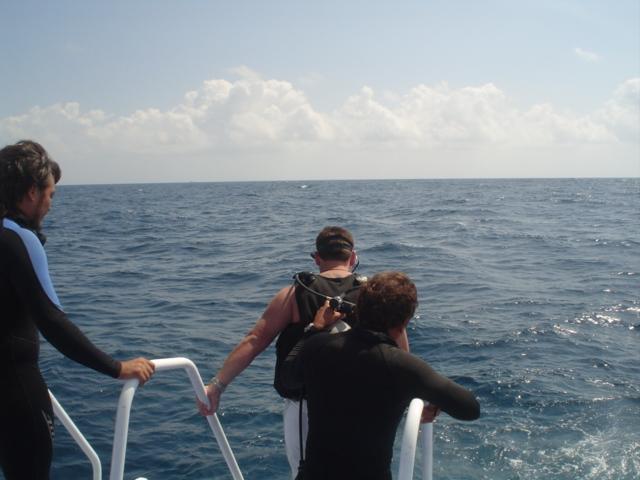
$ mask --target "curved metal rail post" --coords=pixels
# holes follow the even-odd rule
[[[423,465],[422,476],[423,480],[433,480],[433,423],[427,423],[422,426],[421,436]]]
[[[102,476],[101,462],[97,454],[57,400],[50,390],[48,392],[52,403],[54,414],[61,422],[91,462],[93,475],[93,480],[101,480]]]
[[[110,475],[110,480],[123,480],[130,411],[133,398],[139,382],[135,380],[127,380],[124,385],[120,397],[117,410]],[[195,393],[202,403],[208,403],[201,377],[194,363],[186,358],[178,357],[152,360],[156,368],[156,373],[160,371],[183,368],[188,375]],[[244,480],[216,414],[206,417],[214,434],[229,469],[234,480]]]
[[[413,476],[416,450],[422,412],[425,402],[420,399],[416,398],[411,401],[406,417],[405,425],[403,434],[399,465],[398,480],[411,480]],[[426,424],[422,434],[423,450],[423,480],[432,480],[432,424]]]

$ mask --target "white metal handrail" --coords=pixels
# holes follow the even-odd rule
[[[423,461],[423,480],[433,480],[433,423],[428,423],[423,425],[422,429],[421,438]]]
[[[126,380],[122,390],[117,409],[110,474],[110,480],[122,480],[123,476],[131,406],[135,392],[139,384],[138,379]],[[184,369],[188,375],[194,390],[199,400],[208,406],[209,403],[199,371],[193,362],[186,358],[178,357],[152,360],[155,366],[156,372],[174,369]],[[206,417],[219,445],[230,472],[234,480],[244,480],[216,414]]]
[[[423,463],[422,480],[432,480],[433,454],[433,423],[427,423],[420,426],[421,414],[426,402],[416,398],[410,404],[407,414],[403,433],[399,465],[398,480],[411,480],[413,477],[418,437],[422,446],[422,459]],[[123,480],[131,405],[138,385],[138,380],[127,380],[124,385],[120,396],[117,410],[110,475],[110,480]],[[51,392],[49,391],[54,413],[71,435],[91,462],[93,473],[93,480],[102,480],[102,471],[100,459],[88,442]],[[174,369],[184,369],[188,375],[195,392],[200,401],[209,405],[199,371],[193,362],[185,357],[152,360],[156,368],[156,372]],[[215,436],[231,474],[234,480],[244,480],[216,414],[206,417]]]
[[[48,392],[52,403],[54,414],[61,422],[88,458],[92,466],[92,476],[93,480],[101,480],[102,474],[101,462],[97,454],[57,400],[50,390]]]
[[[413,476],[418,437],[420,429],[420,423],[423,407],[429,404],[420,399],[416,398],[411,401],[407,414],[403,434],[399,465],[398,480],[411,480]],[[433,452],[433,423],[423,424],[421,437],[423,466],[422,473],[423,480],[432,480]]]

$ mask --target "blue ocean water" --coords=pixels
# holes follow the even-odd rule
[[[421,303],[409,331],[412,349],[439,370],[475,392],[482,406],[482,419],[468,424],[440,416],[435,425],[434,479],[637,479],[640,472],[640,179],[568,179],[564,180],[471,180],[209,183],[100,186],[60,186],[47,224],[49,265],[58,294],[69,315],[95,343],[118,358],[187,356],[193,360],[207,379],[257,319],[273,294],[291,281],[293,272],[314,268],[309,255],[318,229],[329,224],[345,225],[355,234],[363,275],[389,269],[407,272],[417,284]],[[125,476],[173,479],[231,478],[207,424],[196,412],[189,385],[182,373],[161,373],[137,393],[132,412]],[[271,346],[229,388],[223,397],[220,419],[246,479],[286,479],[288,474],[281,431],[281,403],[271,386],[275,352]],[[72,363],[45,343],[40,364],[51,389],[94,446],[108,472],[116,404],[121,384]],[[61,425],[57,427],[53,479],[90,478],[90,465]]]

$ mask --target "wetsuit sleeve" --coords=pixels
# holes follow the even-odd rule
[[[121,364],[99,349],[69,320],[59,304],[49,276],[46,255],[43,247],[38,243],[31,241],[37,238],[31,232],[21,233],[8,240],[12,250],[8,264],[11,271],[9,277],[12,285],[23,303],[28,309],[35,324],[44,337],[58,350],[70,359],[95,370],[115,378],[119,377]]]
[[[394,348],[389,360],[389,365],[400,389],[404,389],[408,398],[421,398],[434,404],[453,417],[462,420],[476,420],[480,414],[480,406],[473,393],[449,379],[439,374],[420,358],[406,352]]]

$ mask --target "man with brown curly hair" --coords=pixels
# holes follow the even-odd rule
[[[449,379],[436,373],[426,362],[398,347],[417,306],[417,288],[405,274],[397,272],[384,272],[376,275],[362,286],[357,303],[357,325],[349,331],[332,335],[325,330],[339,316],[330,311],[328,304],[319,310],[311,327],[295,348],[301,348],[299,354],[291,353],[286,362],[286,367],[293,370],[292,375],[304,384],[308,406],[309,426],[304,463],[298,478],[306,480],[391,480],[390,466],[396,430],[405,409],[413,398],[421,398],[457,419],[474,420],[480,415],[479,404],[472,393]]]

